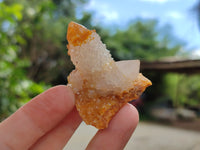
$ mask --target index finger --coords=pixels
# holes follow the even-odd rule
[[[15,149],[24,150],[29,148],[32,144],[36,142],[38,138],[39,138],[54,127],[73,109],[74,105],[74,96],[70,88],[66,86],[56,86],[39,95],[34,98],[28,103],[22,107],[6,120],[0,124],[0,145],[11,149]]]

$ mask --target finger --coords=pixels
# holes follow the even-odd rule
[[[50,89],[34,98],[28,103],[22,107],[16,112],[1,124],[0,125],[0,144],[4,143],[4,147],[8,147],[11,149],[19,150],[23,150],[27,149],[34,143],[42,136],[47,132],[57,125],[74,107],[74,96],[70,88],[66,86],[57,86]]]
[[[138,113],[136,109],[136,108],[129,104],[126,104],[116,115],[112,120],[110,123],[108,128],[101,130],[98,131],[89,144],[87,148],[87,150],[94,150],[92,149],[98,150],[102,150],[100,149],[107,150],[121,150],[123,149],[130,138],[137,125],[139,120]]]
[[[72,135],[80,124],[82,120],[79,115],[75,107],[74,107],[73,111],[68,114],[63,120],[60,124],[59,124],[53,129],[45,135],[38,141],[32,146],[31,150],[46,150],[50,148],[52,149],[50,150],[62,150],[63,148],[66,144]]]

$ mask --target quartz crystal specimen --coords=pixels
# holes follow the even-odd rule
[[[151,85],[151,81],[146,78],[139,72],[139,68],[140,64],[139,60],[135,60],[121,61],[115,62],[111,56],[110,52],[106,48],[105,44],[102,43],[100,38],[95,30],[88,30],[83,26],[74,22],[70,22],[68,26],[67,38],[68,42],[67,49],[72,61],[75,66],[75,70],[72,71],[68,77],[68,83],[71,87],[75,95],[75,101],[77,109],[80,115],[86,124],[92,125],[99,129],[107,128],[109,122],[116,113],[128,102],[139,97],[146,88]]]

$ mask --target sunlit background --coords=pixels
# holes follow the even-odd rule
[[[200,4],[199,0],[109,0],[42,0],[38,1],[34,0],[30,1],[24,0],[0,0],[0,120],[3,120],[14,112],[32,98],[52,86],[62,84],[67,84],[67,76],[74,67],[71,62],[66,50],[66,38],[67,26],[70,21],[75,21],[86,26],[87,28],[96,30],[111,53],[115,60],[137,59],[141,59],[141,72],[150,79],[153,83],[138,100],[130,102],[137,107],[140,114],[140,122],[133,136],[126,147],[127,150],[135,149],[140,150],[150,149],[183,150],[191,149],[196,150],[200,148]],[[97,130],[82,123],[80,127],[66,149],[84,149],[88,141]]]

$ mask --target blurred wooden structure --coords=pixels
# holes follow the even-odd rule
[[[191,74],[196,73],[200,73],[200,59],[196,60],[168,60],[149,62],[145,61],[141,61],[141,70],[144,71],[162,72],[167,72],[182,73]]]

